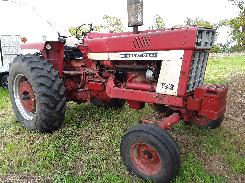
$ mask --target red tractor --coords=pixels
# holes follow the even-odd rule
[[[71,44],[69,38],[59,36],[59,41],[48,41],[41,43],[24,44],[21,49],[36,50],[34,54],[19,55],[11,65],[9,75],[9,90],[13,109],[17,118],[25,128],[35,131],[50,132],[58,129],[64,120],[67,101],[86,102],[105,107],[121,107],[127,102],[130,108],[141,110],[146,104],[150,104],[159,114],[140,121],[140,124],[128,130],[122,139],[121,146],[121,157],[128,171],[142,178],[159,182],[169,182],[177,175],[180,165],[180,156],[178,148],[174,140],[166,131],[181,120],[185,122],[216,129],[222,123],[226,107],[227,87],[220,85],[203,85],[204,77],[210,49],[213,44],[215,33],[212,29],[194,27],[186,28],[176,28],[161,30],[138,31],[138,26],[142,24],[142,0],[128,0],[129,26],[135,27],[133,32],[113,33],[101,33],[89,32],[80,40],[80,44]]]

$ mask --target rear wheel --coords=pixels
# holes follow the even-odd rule
[[[209,122],[205,125],[200,125],[196,124],[198,126],[201,126],[206,128],[215,129],[221,126],[222,123],[224,119],[224,115],[221,116],[221,117],[215,120],[207,121]],[[185,121],[186,126],[187,125],[190,125],[195,124],[195,123],[191,121]]]
[[[51,132],[58,129],[61,125],[64,119],[66,105],[65,90],[62,80],[59,78],[58,73],[51,64],[47,62],[38,56],[30,55],[24,56],[19,56],[15,59],[10,68],[9,77],[9,91],[12,105],[18,121],[20,121],[24,127],[30,130],[37,131],[47,132]]]
[[[150,107],[154,110],[160,113],[163,113],[167,115],[165,116],[168,116],[172,114],[173,112],[173,110],[163,104],[150,104]]]
[[[207,127],[211,128],[212,129],[219,128],[217,127],[221,126],[222,123],[224,119],[224,115],[222,116],[216,120],[209,121],[207,125]]]
[[[177,174],[179,170],[180,164],[180,157],[178,148],[175,142],[169,134],[165,131],[157,126],[153,125],[145,124],[142,124],[130,129],[124,136],[121,143],[121,156],[124,163],[126,167],[130,173],[135,174],[139,177],[146,180],[151,180],[157,182],[169,182],[174,179]]]

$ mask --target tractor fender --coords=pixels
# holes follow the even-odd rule
[[[45,61],[46,61],[52,64],[57,71],[59,72],[59,76],[62,77],[63,70],[64,54],[64,43],[60,41],[45,41],[47,42],[39,43],[30,43],[21,45],[22,53],[23,54],[27,54],[29,53],[34,54],[36,53],[41,54]]]

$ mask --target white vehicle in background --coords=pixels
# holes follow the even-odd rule
[[[18,35],[1,35],[0,40],[0,86],[2,86],[4,88],[8,88],[8,79],[7,81],[9,69],[9,65],[18,54],[20,54],[21,50],[20,47],[21,41],[21,37]]]

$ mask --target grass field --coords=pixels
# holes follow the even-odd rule
[[[15,117],[12,111],[7,91],[0,88],[0,182],[8,181],[17,182],[37,181],[38,182],[143,182],[135,176],[130,176],[121,162],[119,148],[121,138],[128,128],[136,124],[141,117],[152,112],[148,107],[140,111],[131,110],[127,107],[120,109],[105,109],[85,104],[77,105],[71,102],[69,103],[64,124],[61,129],[51,134],[34,133],[22,128],[20,124],[15,121]],[[182,162],[180,173],[175,182],[180,183],[191,182],[216,183],[227,182],[245,182],[245,150],[244,123],[244,118],[235,114],[245,115],[244,102],[244,93],[240,93],[241,100],[228,102],[232,107],[228,109],[224,123],[220,128],[213,130],[191,126],[186,126],[181,123],[175,127],[170,132],[176,140],[180,147]],[[239,85],[241,89],[245,88],[243,79],[245,79],[245,58],[242,56],[234,56],[210,60],[207,70],[206,77],[206,83],[225,83],[232,87]],[[235,87],[234,94],[229,95],[235,96],[237,90]]]

